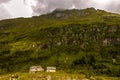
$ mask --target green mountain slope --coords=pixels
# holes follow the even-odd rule
[[[58,70],[63,70],[67,72],[89,73],[100,74],[107,74],[113,76],[120,76],[120,22],[120,15],[103,11],[104,10],[96,10],[93,8],[86,8],[88,9],[80,10],[56,10],[51,13],[46,14],[41,16],[29,18],[23,18],[7,20],[0,21],[0,72],[1,74],[9,72],[25,71],[29,70],[29,67],[33,65],[42,65],[43,67],[50,66],[56,66]]]

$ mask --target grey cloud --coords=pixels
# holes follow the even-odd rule
[[[70,1],[66,0],[35,0],[37,1],[37,5],[32,7],[33,11],[33,15],[38,15],[50,12],[55,9],[58,8],[70,9],[74,4],[74,7],[78,9],[84,8],[91,7],[92,7],[93,3],[92,4],[91,0],[85,0],[87,1],[83,0],[68,0]]]
[[[1,5],[0,8],[0,14],[3,14],[1,15],[0,16],[0,20],[5,19],[7,19],[11,17],[10,13]]]
[[[83,0],[68,0],[70,1],[66,0],[35,0],[37,1],[37,5],[32,7],[33,9],[33,15],[38,15],[50,12],[55,9],[57,8],[70,9],[74,4],[74,7],[78,9],[90,7],[94,6],[94,3],[90,0],[85,0],[87,1]]]
[[[39,14],[37,15],[49,12],[57,8],[62,8],[67,9],[71,7],[72,5],[73,0],[69,0],[69,4],[67,0],[37,0],[37,5],[32,7],[33,9],[34,14]]]
[[[9,2],[11,0],[0,0],[0,5],[2,3]]]
[[[0,14],[3,14],[1,15],[0,16],[0,20],[5,19],[7,19],[11,17],[10,13],[6,10],[2,4],[2,3],[6,3],[10,1],[11,0],[0,0]]]
[[[70,9],[74,4],[74,7],[77,9],[81,9],[89,7],[93,7],[98,8],[109,11],[116,12],[120,12],[120,8],[119,10],[120,4],[117,3],[120,3],[120,1],[118,0],[110,0],[107,4],[106,2],[103,6],[103,4],[98,4],[100,3],[95,2],[95,0],[68,0],[70,1],[66,0],[35,0],[37,1],[37,5],[36,6],[32,6],[33,11],[33,15],[38,15],[50,12],[55,9],[58,8]]]
[[[120,13],[120,1],[114,0],[116,1],[112,1],[108,6],[106,9],[109,11],[116,12],[116,13]]]
[[[42,14],[49,12],[50,12],[55,9],[57,8],[61,8],[68,9],[72,7],[73,4],[75,7],[79,7],[78,4],[80,1],[83,5],[84,4],[83,1],[84,0],[68,0],[70,1],[64,0],[37,0],[37,5],[32,7],[33,9],[33,13],[34,11],[33,15],[37,15]]]

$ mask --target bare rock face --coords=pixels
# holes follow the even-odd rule
[[[65,13],[57,11],[56,10],[53,14],[54,17],[56,18],[60,18],[65,19],[69,17],[69,15]]]

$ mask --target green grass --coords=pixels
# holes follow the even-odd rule
[[[45,72],[39,72],[34,74],[24,73],[14,73],[7,75],[2,75],[0,76],[0,80],[8,80],[11,76],[12,75],[18,75],[18,79],[16,80],[25,80],[34,79],[32,78],[37,79],[43,80],[41,79],[45,78],[49,78],[48,77],[52,79],[50,80],[59,80],[74,79],[81,80],[86,79],[90,79],[90,77],[85,76],[87,75],[81,74],[69,74],[62,72],[49,73]],[[93,78],[96,80],[119,80],[120,78],[118,77],[108,77],[104,75],[102,76],[94,76]]]
[[[51,13],[35,17],[29,18],[22,18],[6,20],[0,21],[0,74],[5,74],[11,72],[26,72],[28,71],[30,66],[35,65],[40,65],[44,67],[49,66],[55,66],[60,70],[64,70],[65,72],[72,73],[82,73],[89,74],[92,72],[97,75],[102,74],[106,74],[110,76],[119,76],[120,74],[120,48],[119,50],[120,44],[120,15],[100,10],[96,10],[93,8],[86,8],[88,9],[80,10],[71,10],[59,11],[55,11]],[[116,63],[113,63],[112,60],[114,58],[116,59]],[[56,15],[60,14],[60,16],[59,17]],[[101,68],[101,66],[105,66]]]

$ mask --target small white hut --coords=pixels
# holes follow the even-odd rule
[[[11,75],[10,79],[8,80],[18,80],[18,75]]]
[[[46,72],[56,72],[56,67],[47,67]]]
[[[113,58],[112,61],[114,63],[116,63],[116,59]]]
[[[44,71],[44,69],[40,66],[31,66],[29,71],[30,73],[34,73]]]

